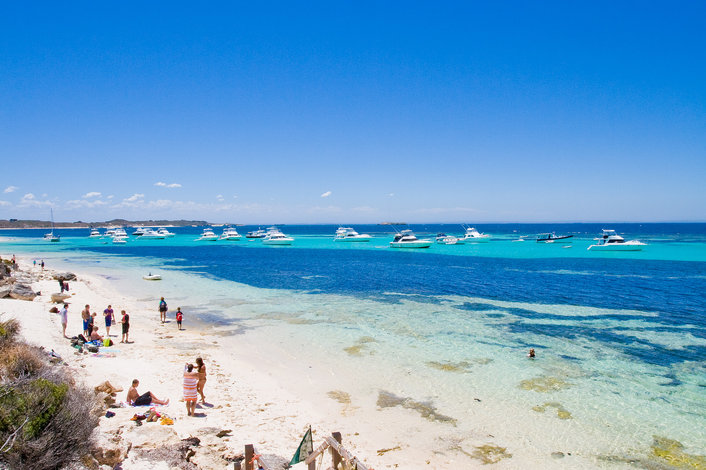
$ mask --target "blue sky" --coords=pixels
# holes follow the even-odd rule
[[[52,206],[57,221],[158,218],[180,218],[239,223],[481,222],[506,221],[706,221],[706,4],[699,2],[264,2],[187,2],[46,2],[5,4],[0,20],[0,218],[48,218]]]

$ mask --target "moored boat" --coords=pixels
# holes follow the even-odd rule
[[[275,228],[270,228],[267,233],[265,237],[262,238],[262,243],[269,245],[290,245],[294,242],[293,238],[287,236],[277,229]]]
[[[336,231],[334,238],[334,242],[369,242],[372,237],[368,234],[360,234],[351,227],[339,227]]]
[[[473,227],[466,227],[464,236],[458,239],[458,243],[462,244],[465,243],[471,243],[488,242],[490,239],[490,235],[481,233]]]
[[[418,239],[415,235],[411,230],[404,230],[401,232],[396,234],[392,241],[390,243],[390,247],[395,248],[427,248],[432,245],[432,241],[427,239]]]
[[[216,241],[218,240],[218,236],[214,233],[212,229],[210,228],[211,227],[203,229],[202,235],[195,241]]]
[[[553,232],[551,233],[543,233],[537,235],[536,242],[543,243],[552,243],[558,240],[565,240],[573,237],[573,235],[557,235]],[[570,243],[570,241],[565,241],[565,243]]]
[[[641,251],[646,244],[636,240],[625,241],[624,238],[616,234],[615,230],[609,230],[603,229],[602,236],[593,240],[598,240],[598,243],[589,246],[586,250],[597,251]]]
[[[225,240],[234,241],[240,240],[242,236],[240,235],[234,227],[226,227],[223,231],[220,237],[221,240]]]

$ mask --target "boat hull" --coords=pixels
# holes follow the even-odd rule
[[[641,251],[646,244],[623,243],[625,244],[592,245],[586,249],[592,251]]]
[[[432,241],[415,241],[413,242],[390,242],[390,248],[428,248],[432,245]]]

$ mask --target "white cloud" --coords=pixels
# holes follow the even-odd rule
[[[88,192],[81,197],[85,199],[91,198],[98,197],[102,196],[100,192]]]
[[[114,195],[110,195],[106,197],[108,198],[106,199],[110,199],[109,200],[114,198]]]
[[[160,181],[160,182],[155,183],[154,185],[159,187],[174,188],[180,188],[182,185],[178,183],[173,183],[169,184]]]
[[[32,193],[26,193],[21,199],[17,206],[24,207],[29,207],[27,206],[36,207],[47,207],[52,206],[51,201],[45,200],[44,201],[36,199],[35,195]]]
[[[223,195],[220,194],[216,196],[216,199],[221,202],[225,201],[224,200],[224,199]]]
[[[331,191],[327,191],[320,195],[321,198],[325,198],[329,197],[332,193]]]
[[[7,207],[5,206],[10,206],[11,204],[10,202],[6,201],[0,200],[0,206]]]
[[[388,197],[394,197],[395,195],[395,193],[390,193],[389,192]]]
[[[124,198],[124,202],[135,202],[139,199],[143,199],[144,198],[144,194],[136,193],[131,196],[125,199]]]
[[[103,206],[108,203],[98,199],[94,200],[80,199],[78,200],[70,200],[66,202],[66,207],[69,209],[92,208]]]
[[[5,188],[4,193],[11,193],[20,188],[16,187],[17,186],[7,186],[9,187]]]

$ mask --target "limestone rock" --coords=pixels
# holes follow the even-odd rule
[[[12,286],[8,284],[9,285],[0,286],[0,298],[2,298],[7,297],[10,293],[12,289]]]
[[[31,286],[25,284],[15,283],[11,291],[10,292],[10,296],[15,299],[33,301],[37,294],[32,290]]]
[[[56,293],[52,293],[54,294],[51,294],[51,301],[54,303],[61,303],[65,301],[67,299],[71,298],[71,294]]]
[[[66,281],[71,281],[76,280],[76,276],[74,273],[68,272],[62,272],[60,273],[56,273],[53,275],[53,279],[57,280]]]
[[[97,461],[99,465],[106,465],[113,469],[126,458],[130,449],[130,444],[116,436],[102,433],[97,429],[94,433],[94,440],[95,444],[92,451],[92,457]]]

